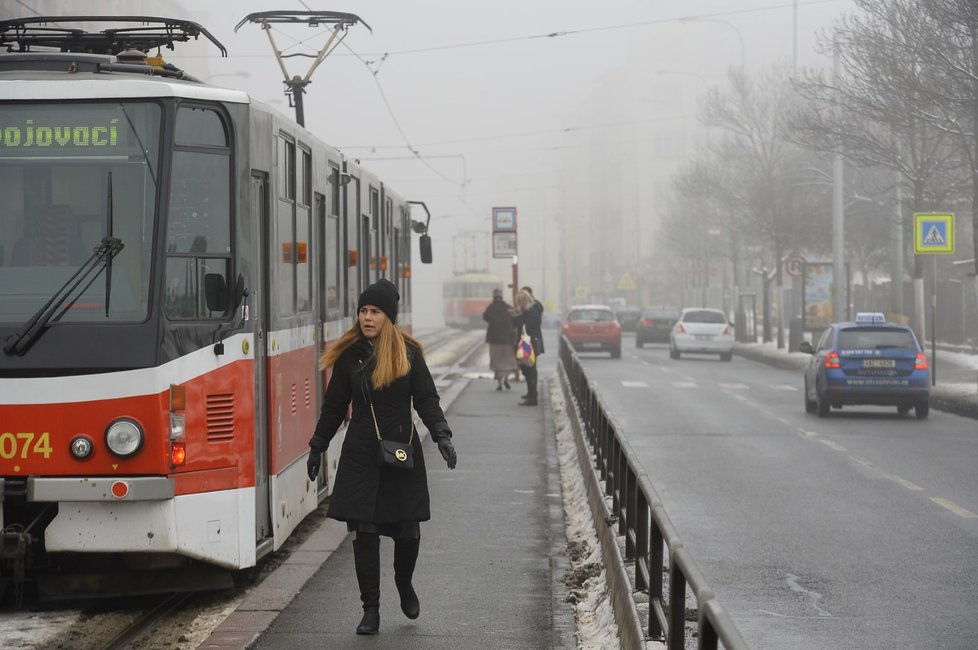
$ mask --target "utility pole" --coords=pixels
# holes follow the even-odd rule
[[[833,157],[833,294],[833,321],[838,322],[845,319],[847,311],[847,287],[844,279],[845,275],[844,248],[844,212],[843,189],[844,175],[843,158],[841,152],[837,151]],[[839,52],[838,33],[833,37],[833,82],[838,89],[841,82],[841,65]],[[837,110],[841,111],[841,106],[837,106]],[[842,95],[837,90],[837,96]]]
[[[336,49],[347,35],[347,28],[358,23],[363,25],[372,32],[371,28],[355,14],[335,12],[299,11],[269,11],[249,14],[236,25],[235,32],[247,22],[252,22],[260,25],[268,39],[284,77],[286,88],[285,94],[289,97],[291,107],[295,108],[298,125],[305,126],[304,113],[304,101],[305,87],[310,84],[312,75],[325,58]],[[284,54],[278,48],[272,34],[272,24],[290,24],[306,23],[309,27],[318,27],[323,24],[332,25],[333,29],[327,41],[315,55],[306,53]],[[305,76],[290,76],[283,59],[297,56],[315,59]]]

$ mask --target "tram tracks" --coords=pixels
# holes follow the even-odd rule
[[[151,606],[104,645],[102,650],[127,650],[142,640],[153,631],[158,624],[190,604],[197,592],[178,592],[161,596],[156,604]]]

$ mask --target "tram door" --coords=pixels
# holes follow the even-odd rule
[[[256,540],[268,539],[272,534],[269,504],[269,444],[268,437],[269,427],[267,349],[267,329],[269,321],[269,274],[268,253],[266,244],[269,240],[270,226],[269,222],[268,177],[265,173],[253,171],[251,179],[251,205],[257,209],[256,219],[261,233],[258,245],[253,248],[257,253],[255,266],[259,290],[252,294],[256,320],[254,353],[255,465],[255,504]]]

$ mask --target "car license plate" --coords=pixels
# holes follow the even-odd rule
[[[588,348],[597,348],[601,347],[602,344],[599,342],[584,342],[581,346]]]
[[[868,368],[891,368],[895,367],[895,360],[891,359],[865,359],[863,362],[863,367]]]
[[[696,335],[695,336],[695,340],[711,340],[714,338],[712,335],[698,334]]]

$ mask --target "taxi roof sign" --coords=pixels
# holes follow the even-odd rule
[[[886,323],[885,313],[880,312],[857,312],[854,322],[863,324],[868,323],[877,324]]]

